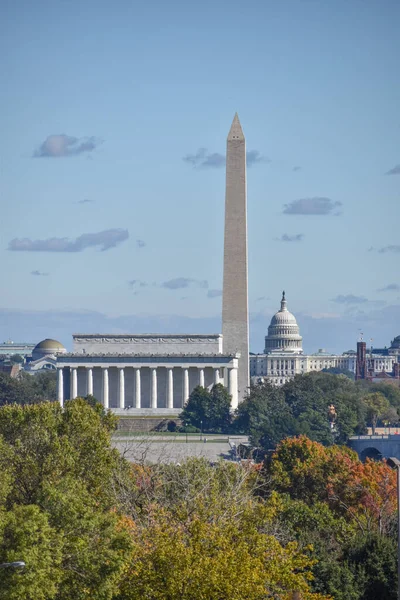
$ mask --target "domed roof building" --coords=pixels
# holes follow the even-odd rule
[[[38,343],[35,347],[32,352],[32,360],[35,361],[40,359],[46,356],[58,354],[63,354],[67,352],[65,348],[61,343],[56,340],[52,339],[45,339]]]
[[[398,335],[392,340],[391,345],[389,351],[390,354],[395,355],[400,355],[400,335]]]
[[[295,316],[287,309],[287,303],[285,295],[285,291],[283,291],[280,310],[272,317],[268,330],[268,334],[265,338],[265,346],[264,353],[269,354],[275,352],[282,352],[296,354],[300,354],[303,352],[302,345],[302,339]]]

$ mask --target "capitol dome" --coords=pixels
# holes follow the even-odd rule
[[[39,359],[45,356],[52,355],[59,353],[66,353],[66,349],[61,343],[56,340],[52,339],[45,339],[36,345],[32,352],[32,358],[34,361]]]
[[[265,338],[265,346],[264,353],[270,353],[275,352],[302,353],[302,340],[295,316],[287,309],[287,302],[285,296],[285,292],[283,292],[280,309],[272,318],[268,330],[268,334]]]

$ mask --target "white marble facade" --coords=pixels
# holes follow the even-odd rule
[[[255,383],[259,381],[267,380],[276,385],[282,385],[292,378],[296,375],[332,368],[337,368],[351,371],[355,373],[356,363],[356,355],[352,353],[337,355],[327,353],[323,351],[310,355],[286,353],[284,351],[267,354],[250,355],[250,371],[252,382]]]
[[[356,373],[356,351],[349,351],[337,356],[320,349],[316,354],[307,355],[303,354],[301,334],[295,316],[288,311],[286,297],[283,291],[280,310],[272,318],[265,340],[264,354],[254,354],[250,356],[250,374],[252,383],[267,381],[275,385],[282,385],[297,375],[334,368]],[[381,354],[370,353],[369,358],[375,372],[391,372],[396,361],[396,337],[392,344],[392,355],[390,355],[391,349],[378,351]]]
[[[61,404],[67,399],[90,394],[96,397],[104,406],[119,414],[156,415],[178,415],[195,386],[210,387],[216,383],[224,383],[232,397],[232,410],[238,406],[238,363],[239,355],[226,355],[222,353],[222,338],[220,334],[210,335],[114,335],[74,335],[74,353],[59,356],[57,360],[58,378],[58,398]]]

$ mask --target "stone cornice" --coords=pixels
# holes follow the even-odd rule
[[[81,359],[83,361],[88,358],[105,358],[109,357],[120,358],[140,358],[144,357],[148,358],[152,358],[156,361],[163,358],[173,358],[178,360],[181,358],[208,358],[212,359],[216,358],[225,359],[239,358],[241,354],[237,353],[233,354],[209,353],[168,353],[157,355],[150,353],[86,353],[78,352],[76,353],[66,353],[57,356],[57,359],[60,363],[60,359],[77,358]]]
[[[83,342],[110,343],[147,343],[151,344],[168,343],[205,343],[214,342],[218,340],[222,337],[222,334],[73,334],[73,341],[79,343]]]

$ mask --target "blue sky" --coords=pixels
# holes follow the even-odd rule
[[[220,331],[223,237],[225,140],[234,114],[237,110],[246,136],[248,155],[249,294],[252,351],[261,351],[268,322],[279,305],[281,290],[286,289],[289,307],[298,318],[307,351],[323,348],[339,352],[355,346],[360,330],[379,347],[400,333],[399,217],[400,213],[400,80],[398,76],[400,4],[396,0],[372,1],[267,0],[182,2],[147,1],[3,0],[0,9],[3,84],[0,99],[0,184],[1,188],[0,253],[3,283],[0,304],[0,338],[33,340],[54,336],[70,347],[72,332],[118,331],[139,332]]]

